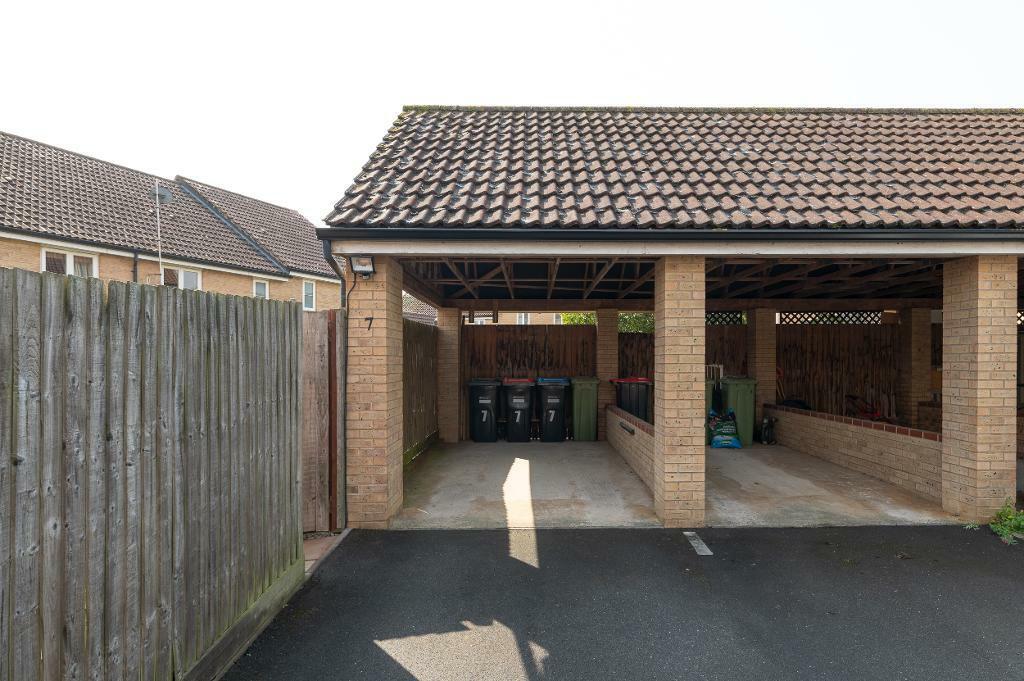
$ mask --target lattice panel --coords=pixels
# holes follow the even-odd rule
[[[712,311],[706,313],[706,326],[713,326],[742,325],[746,324],[746,314],[741,311]]]
[[[1018,311],[1017,316],[1017,323],[1020,327],[1020,325],[1024,325],[1024,311]]]
[[[881,323],[882,311],[841,311],[839,312],[780,312],[780,324],[793,325],[876,325]]]

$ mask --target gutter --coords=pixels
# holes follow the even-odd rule
[[[698,229],[676,228],[655,229],[609,228],[546,229],[514,228],[388,227],[337,227],[317,228],[318,237],[322,240],[452,240],[475,241],[508,240],[598,242],[602,241],[617,242],[628,241],[673,242],[714,241],[731,242],[754,241],[871,241],[888,242],[977,241],[993,242],[1002,241],[1024,242],[1024,227],[997,229],[982,228],[928,229],[845,229],[841,228],[819,229]]]

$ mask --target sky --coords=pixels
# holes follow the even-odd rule
[[[299,210],[317,225],[348,187],[405,104],[536,105],[565,106],[1024,107],[1024,58],[1019,36],[1024,10],[1021,0],[790,2],[710,0],[703,2],[449,1],[272,2],[58,2],[6,0],[0,18],[3,38],[0,98],[0,130],[167,177],[178,174]]]

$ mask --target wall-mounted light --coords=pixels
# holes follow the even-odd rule
[[[374,274],[375,270],[372,256],[354,256],[349,257],[353,273],[364,279],[368,279]]]

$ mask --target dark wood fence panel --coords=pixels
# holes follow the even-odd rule
[[[331,336],[329,329],[331,311],[305,312],[303,318],[302,391],[303,416],[301,437],[303,482],[302,499],[303,507],[303,532],[313,532],[330,531],[330,403],[329,388],[330,354],[333,349],[330,345]]]
[[[405,319],[403,329],[403,443],[404,459],[407,463],[420,452],[437,436],[437,361],[437,327]]]
[[[301,318],[299,305],[112,282],[105,297],[100,280],[0,269],[0,604],[0,679],[211,679],[226,667],[302,581],[301,484],[299,457]]]
[[[705,350],[707,364],[722,364],[725,375],[737,376],[747,374],[746,332],[748,328],[744,325],[711,325],[706,327]],[[636,376],[654,379],[654,347],[653,334],[645,333],[619,333],[619,375],[624,376]]]
[[[593,376],[596,370],[596,327],[591,325],[465,325],[462,327],[463,381],[475,378]]]
[[[654,338],[652,333],[618,333],[618,363],[619,375],[623,377],[642,377],[653,379],[654,375]]]
[[[835,414],[846,414],[845,395],[856,395],[877,406],[884,416],[895,417],[895,398],[898,381],[898,325],[795,325],[778,325],[777,358],[781,370],[780,397],[804,400],[815,410]]]

